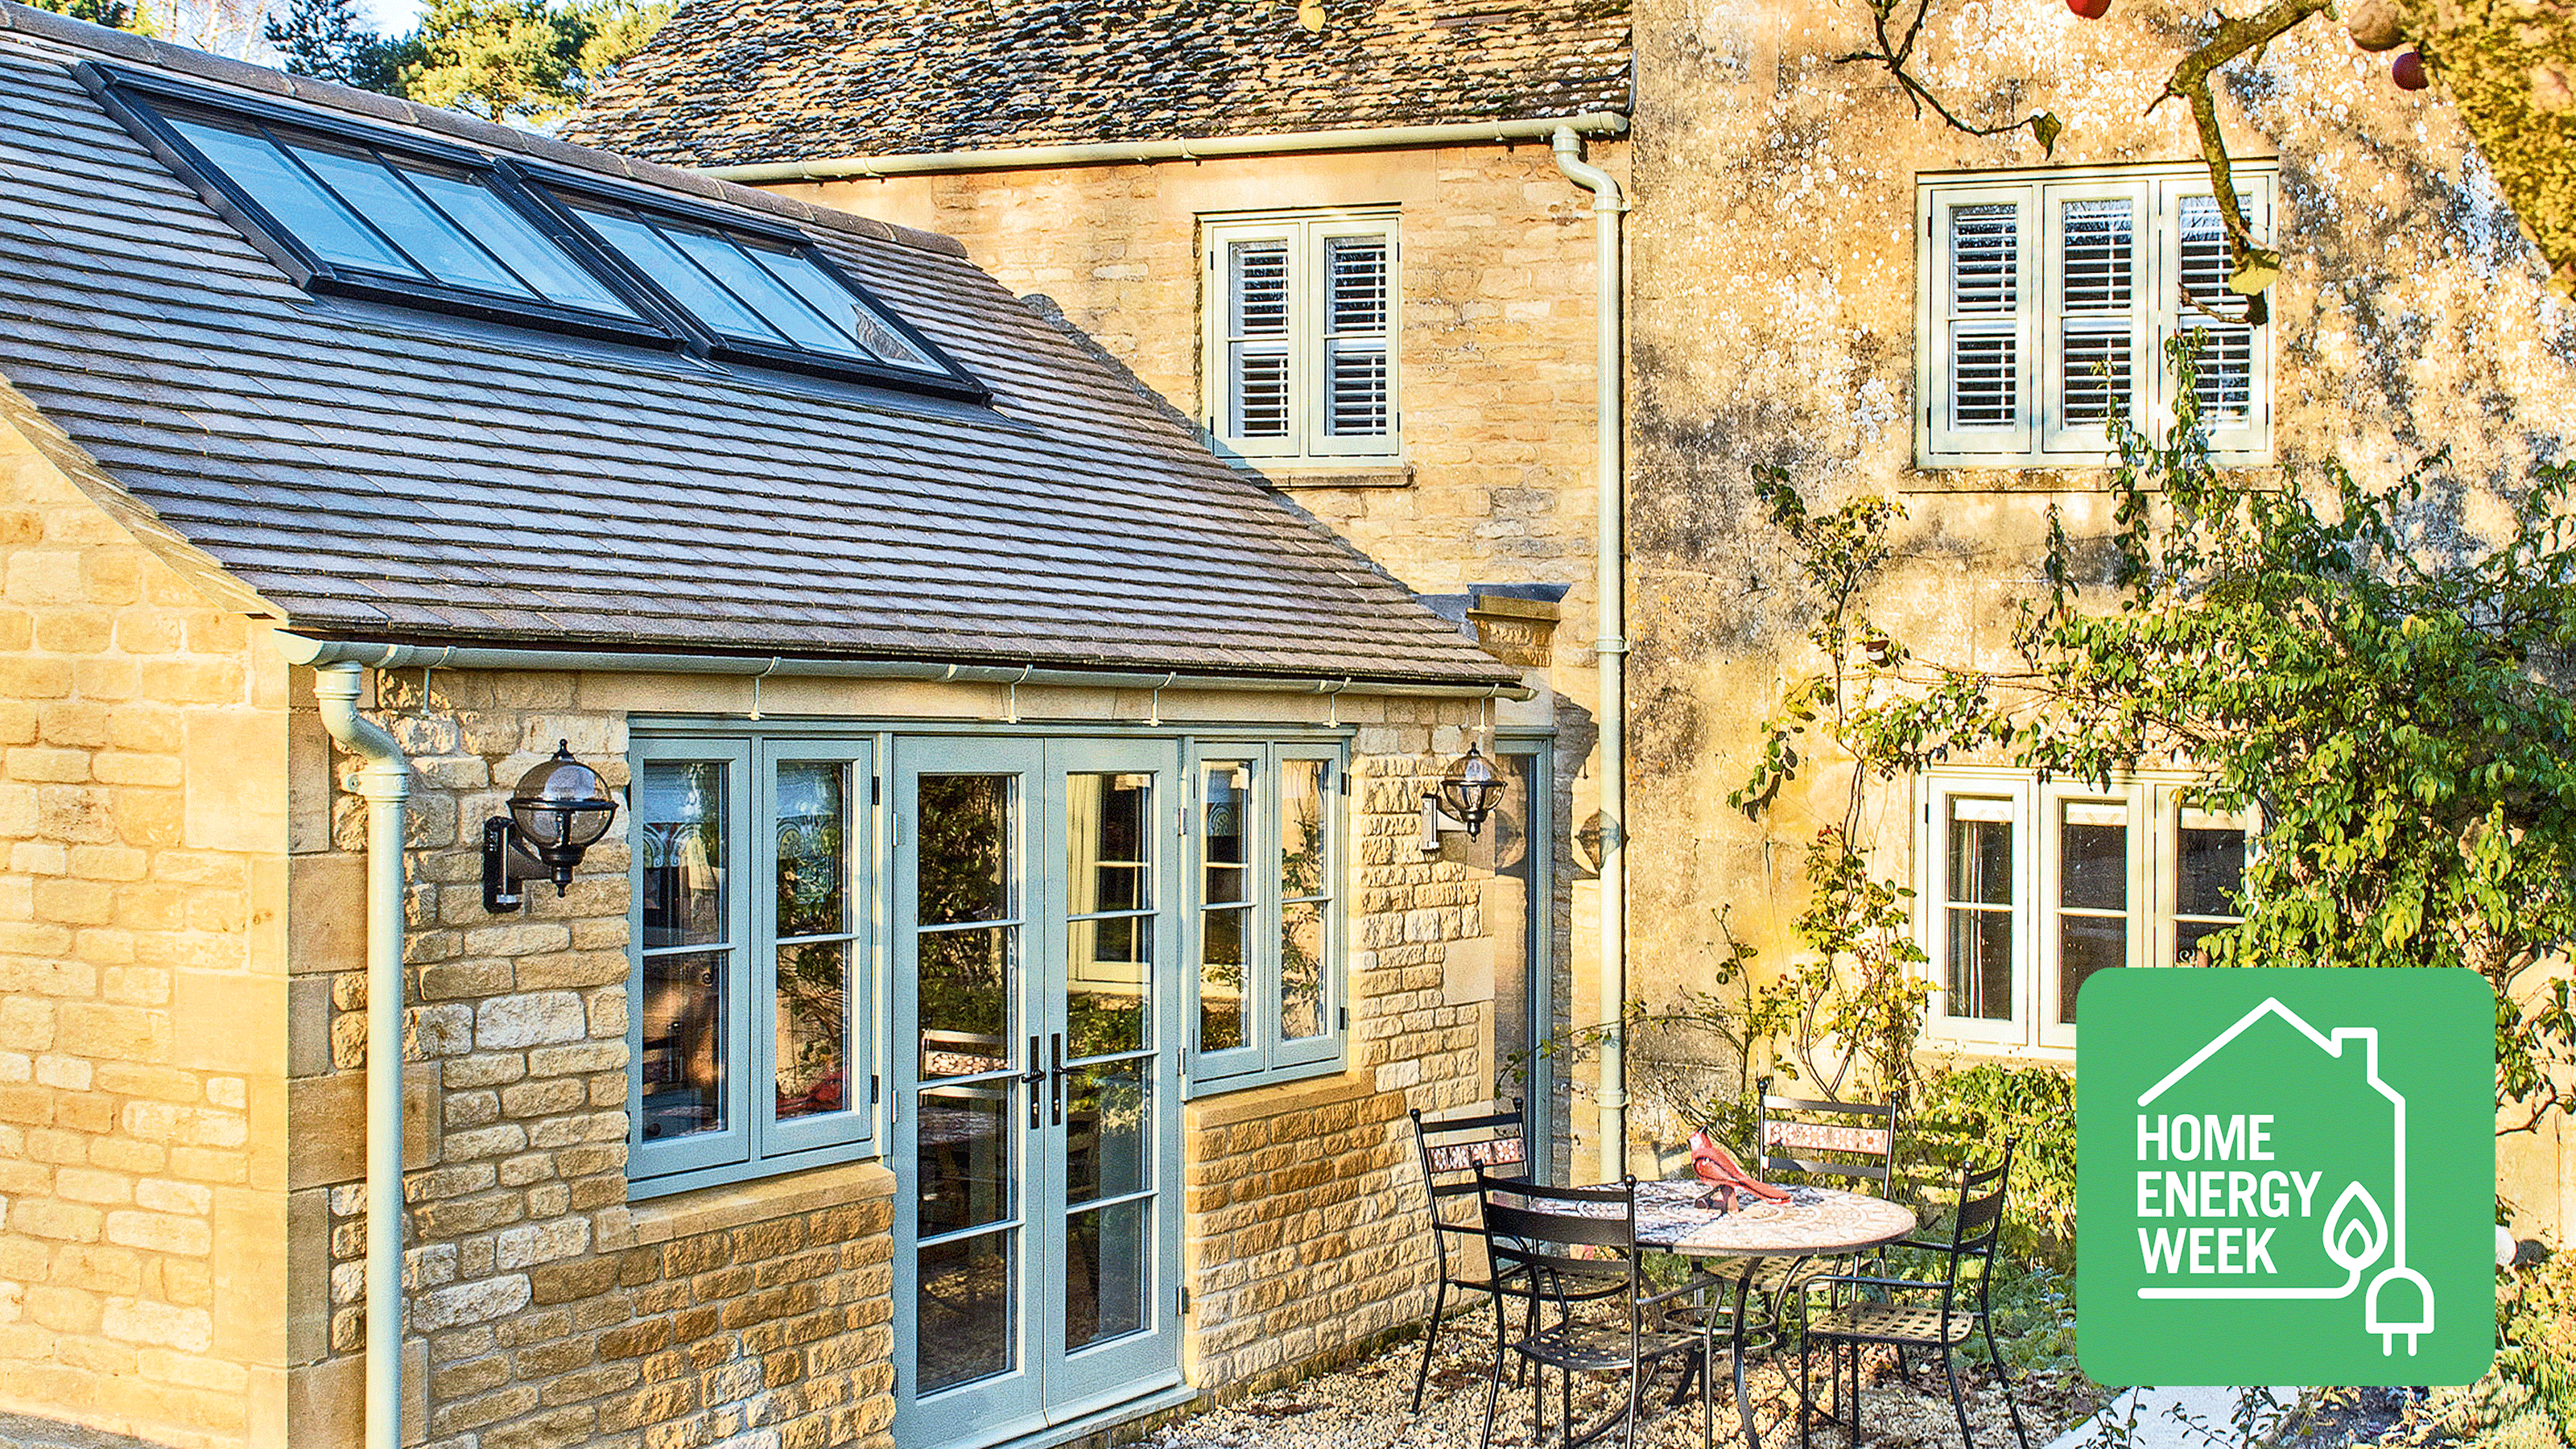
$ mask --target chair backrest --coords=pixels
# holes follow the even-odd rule
[[[1558,1187],[1484,1174],[1480,1183],[1480,1218],[1499,1295],[1556,1299],[1601,1296],[1599,1289],[1626,1287],[1633,1302],[1639,1283],[1634,1178],[1610,1187]]]
[[[1489,1171],[1500,1177],[1527,1176],[1528,1158],[1522,1101],[1514,1099],[1510,1110],[1428,1121],[1418,1109],[1410,1113],[1415,1133],[1418,1161],[1423,1175],[1442,1276],[1451,1276],[1449,1235],[1456,1234],[1481,1240],[1483,1230],[1473,1202],[1464,1201],[1478,1192],[1480,1175]]]
[[[1881,1104],[1796,1099],[1771,1094],[1768,1077],[1760,1079],[1756,1142],[1761,1173],[1792,1172],[1874,1182],[1885,1196],[1891,1185],[1900,1105],[1896,1100]]]
[[[1963,1262],[1973,1259],[1981,1261],[1986,1269],[1977,1281],[1978,1313],[1990,1311],[1989,1295],[1993,1277],[1992,1264],[2003,1221],[2010,1166],[2017,1139],[2008,1137],[2003,1144],[1999,1162],[1987,1169],[1962,1168],[1958,1200],[1953,1217],[1951,1240],[1945,1251],[1942,1306],[1945,1341],[1955,1307]]]

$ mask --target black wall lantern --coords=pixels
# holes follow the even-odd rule
[[[564,739],[555,754],[523,775],[510,801],[508,815],[488,818],[483,835],[483,880],[486,909],[498,913],[518,910],[524,902],[516,885],[523,880],[551,878],[562,896],[587,850],[605,834],[618,807],[595,770],[574,759]]]
[[[1435,792],[1427,791],[1423,795],[1421,849],[1427,854],[1439,851],[1439,834],[1443,829],[1464,830],[1471,840],[1477,838],[1507,786],[1473,742],[1468,754],[1450,765]]]

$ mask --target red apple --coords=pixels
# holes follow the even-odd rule
[[[2068,8],[2077,16],[2087,19],[2098,19],[2103,17],[2110,7],[2111,0],[2067,0]]]
[[[2398,88],[2408,91],[2420,91],[2428,86],[2429,80],[2420,53],[2414,50],[2408,50],[2399,54],[2392,63],[2391,71],[2392,79]]]

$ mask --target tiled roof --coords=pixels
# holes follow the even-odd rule
[[[34,403],[81,481],[182,568],[219,568],[300,631],[340,639],[622,647],[1480,683],[1509,676],[1339,541],[1230,469],[963,257],[954,243],[394,102],[301,82],[0,2],[0,391],[0,425]],[[846,268],[993,390],[990,408],[303,292],[104,111],[72,67],[104,57],[348,108],[540,163],[611,173],[799,222]]]
[[[1247,135],[1536,118],[1628,109],[1630,60],[1628,0],[1321,0],[1322,28],[1303,25],[1297,0],[692,0],[571,125],[572,136],[678,165],[709,165],[1090,142]]]

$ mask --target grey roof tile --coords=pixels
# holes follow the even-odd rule
[[[691,0],[568,126],[569,137],[684,165],[708,165],[1056,144],[1458,123],[1629,109],[1629,0],[1322,0],[1324,25],[1309,31],[1294,0]]]
[[[12,285],[0,292],[0,408],[16,388],[184,546],[201,551],[298,627],[317,633],[420,641],[685,648],[1486,684],[1512,678],[1362,559],[1226,467],[969,263],[954,242],[691,179],[686,194],[801,218],[836,257],[995,391],[990,408],[303,293],[108,117],[69,70],[104,51],[202,77],[219,73],[271,96],[344,94],[0,5],[0,254],[12,258]],[[550,164],[671,178],[672,173],[564,144],[520,140]],[[474,124],[406,109],[449,139],[501,139]]]

